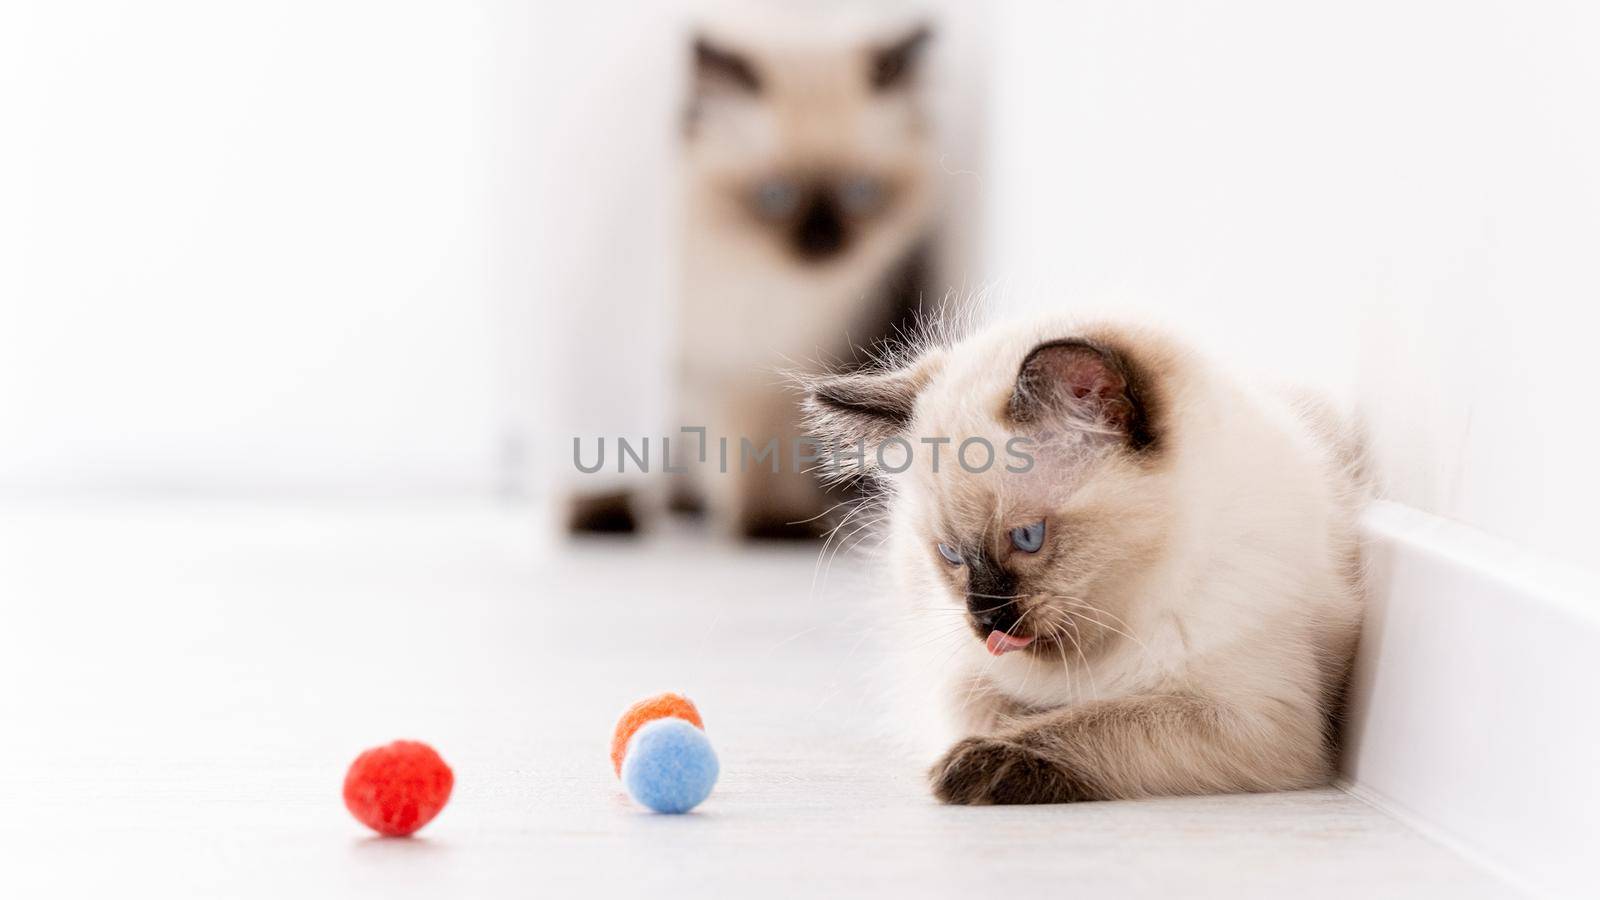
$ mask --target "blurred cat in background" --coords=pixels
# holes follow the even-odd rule
[[[934,31],[924,23],[855,29],[854,36],[823,35],[770,21],[723,22],[699,30],[690,45],[691,72],[683,125],[684,243],[677,353],[676,425],[705,427],[711,450],[703,462],[693,457],[693,440],[674,441],[674,457],[690,468],[670,488],[670,505],[681,511],[704,511],[717,531],[744,537],[803,537],[822,531],[828,504],[816,480],[791,463],[790,450],[800,433],[798,403],[784,371],[820,372],[852,369],[861,352],[910,324],[930,279],[936,218],[935,141],[924,96],[926,58]],[[633,530],[637,497],[615,495],[582,499],[572,512],[574,530]],[[741,469],[737,457],[742,437],[760,448],[776,437],[784,457],[777,473],[766,463]],[[723,436],[733,448],[727,472],[721,471],[715,444]]]

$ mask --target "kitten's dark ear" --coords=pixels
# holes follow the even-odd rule
[[[915,82],[921,69],[926,48],[933,36],[933,30],[928,24],[922,24],[892,43],[874,48],[869,58],[869,79],[872,89],[880,92],[894,90],[909,86]]]
[[[717,44],[704,35],[695,35],[692,44],[692,58],[694,89],[696,93],[719,89],[755,95],[761,92],[762,82],[757,69],[745,55]]]
[[[1021,364],[1007,413],[1018,424],[1041,424],[1056,420],[1120,435],[1132,449],[1142,450],[1156,443],[1148,415],[1148,401],[1145,381],[1122,353],[1087,340],[1072,338],[1043,343],[1033,348]]]
[[[828,441],[849,444],[864,438],[870,445],[901,433],[911,420],[916,397],[925,381],[916,370],[903,369],[890,371],[872,371],[819,377],[808,382],[802,408],[811,433]]]
[[[883,369],[802,379],[805,395],[801,405],[807,433],[821,441],[825,448],[832,448],[841,453],[852,451],[864,442],[867,458],[859,461],[862,468],[873,467],[878,446],[889,439],[903,436],[911,421],[917,397],[937,368],[939,356],[930,355],[907,367],[893,370]],[[847,476],[853,472],[846,471],[835,475]]]

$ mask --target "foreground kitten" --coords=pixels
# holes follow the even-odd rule
[[[1232,380],[1206,360],[1165,337],[1130,328],[1047,323],[999,330],[924,354],[901,368],[818,380],[811,384],[806,408],[814,430],[841,447],[867,441],[864,466],[887,486],[890,558],[916,606],[966,628],[941,672],[963,737],[931,769],[932,789],[942,801],[963,804],[1012,804],[1299,788],[1324,782],[1332,773],[1331,723],[1354,646],[1360,613],[1354,523],[1359,497],[1354,454],[1323,439],[1338,430],[1328,419]],[[891,452],[881,461],[870,448],[897,437],[913,450],[908,468]],[[996,463],[979,472],[984,455],[976,437],[1001,452]],[[964,441],[972,441],[967,467],[954,456]],[[1003,451],[1028,447],[1031,465]]]

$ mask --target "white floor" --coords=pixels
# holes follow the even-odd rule
[[[1474,867],[1341,791],[1028,808],[939,808],[888,741],[861,687],[873,654],[860,640],[853,564],[841,560],[814,592],[814,549],[719,550],[681,535],[642,542],[549,543],[521,512],[487,509],[360,508],[293,510],[210,505],[26,507],[10,504],[0,517],[0,896],[54,895],[548,897],[584,895],[811,896],[842,894],[970,897],[1019,892],[1098,897],[1504,896],[1508,890]],[[612,718],[630,699],[662,689],[682,689],[700,702],[725,772],[713,797],[694,816],[662,818],[635,810],[617,788],[605,756]],[[447,810],[414,840],[373,839],[343,809],[338,791],[345,766],[361,748],[402,736],[429,740],[453,766],[458,786]]]

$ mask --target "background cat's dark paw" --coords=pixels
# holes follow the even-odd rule
[[[819,522],[802,512],[769,512],[763,511],[744,515],[740,522],[740,533],[744,538],[752,540],[775,540],[806,541],[815,540],[823,536],[824,528]]]
[[[667,507],[668,511],[677,515],[693,518],[703,518],[707,511],[704,497],[686,486],[675,485],[671,490],[668,496]]]
[[[1006,805],[1069,802],[1088,798],[1088,793],[1081,782],[1045,755],[1014,742],[995,738],[971,737],[956,743],[930,771],[933,793],[942,802],[959,805]]]
[[[626,492],[614,492],[603,494],[581,495],[572,499],[567,522],[569,531],[575,533],[630,534],[638,529],[638,521],[633,508],[632,497]]]

